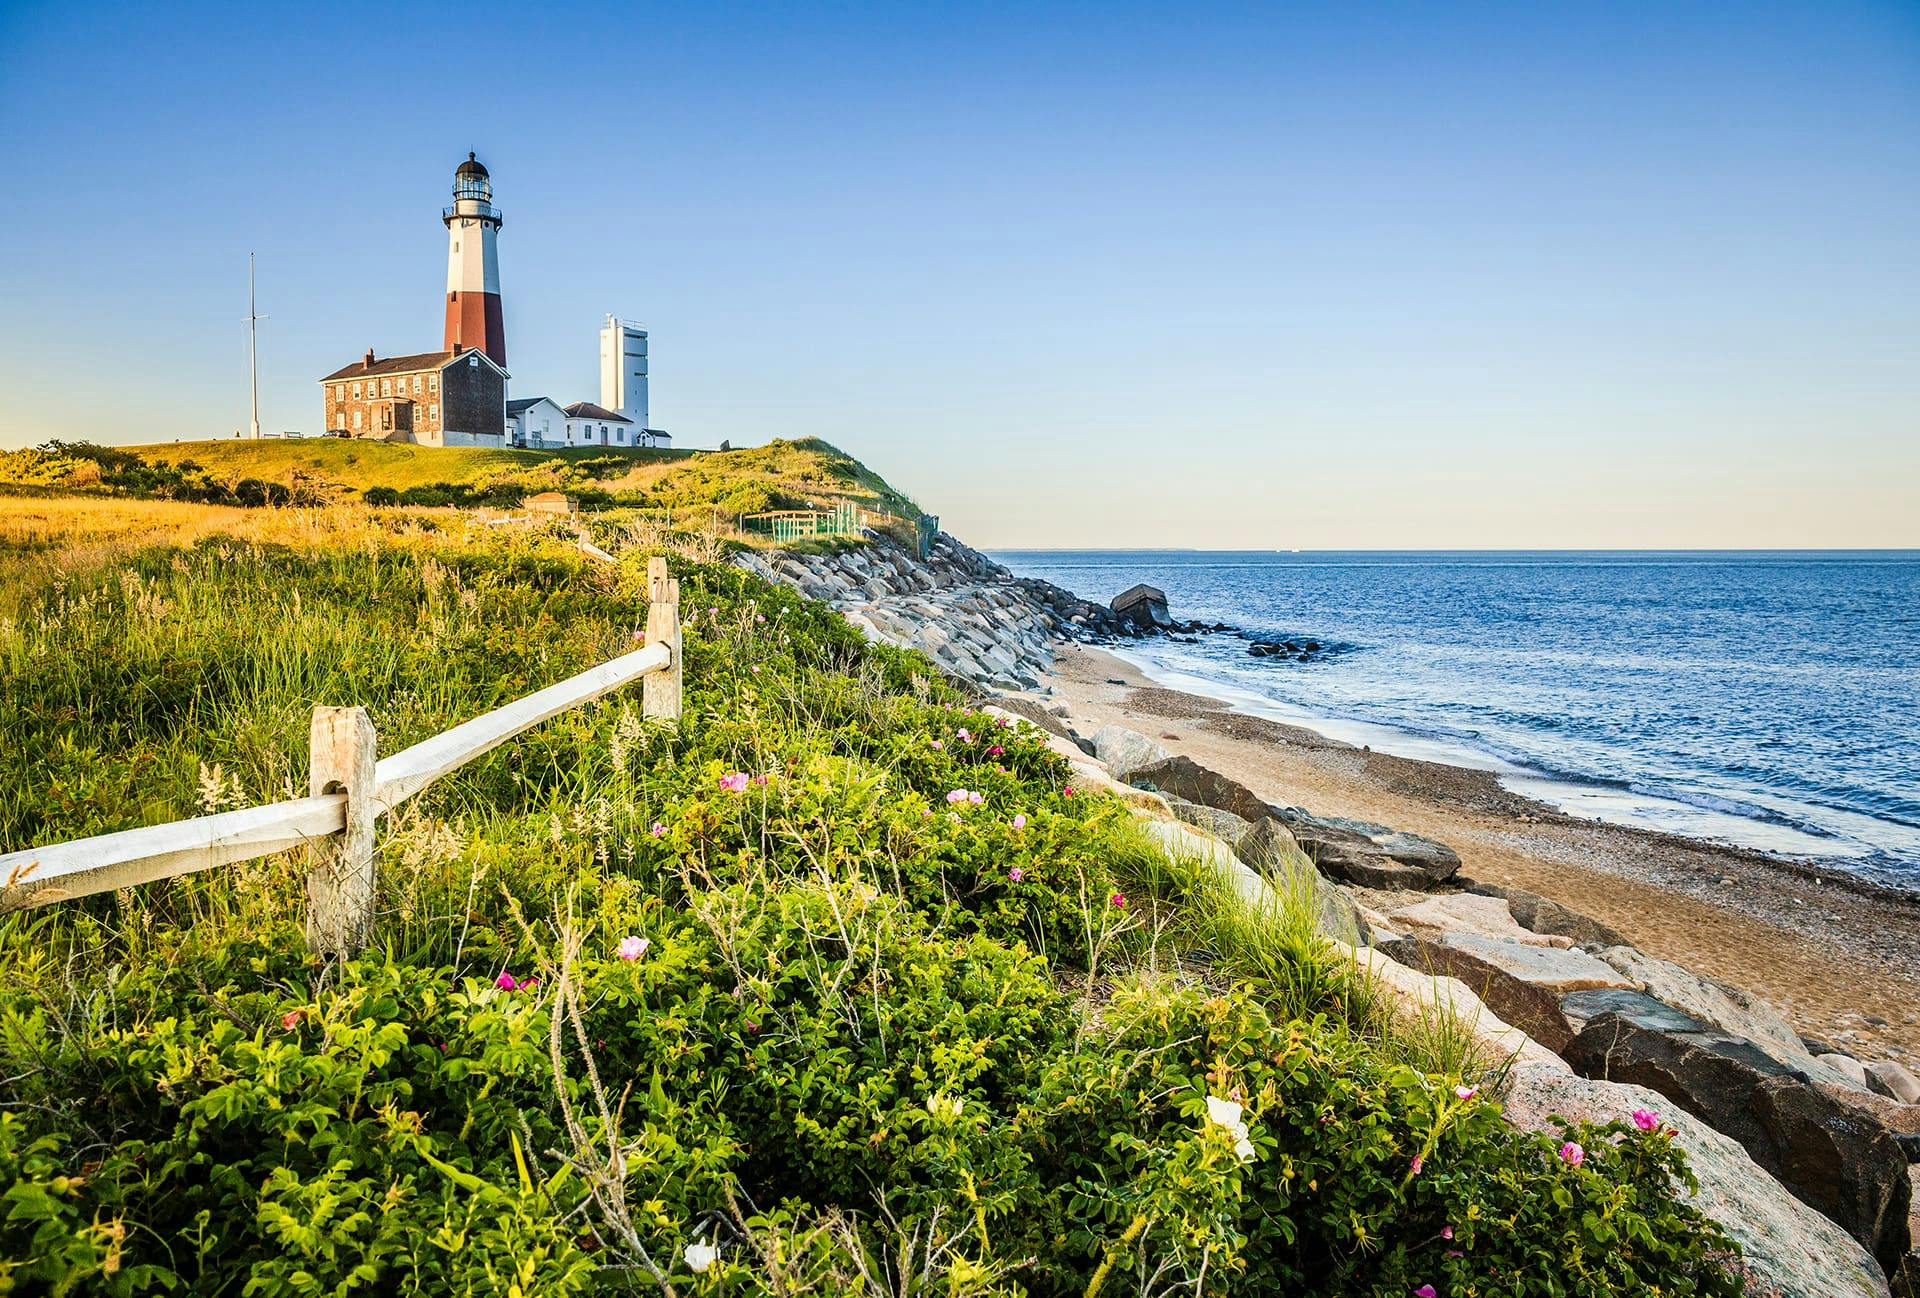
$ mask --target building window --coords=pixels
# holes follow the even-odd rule
[[[412,379],[412,393],[417,396],[421,394],[422,390],[422,376],[415,374]]]
[[[430,393],[438,393],[438,374],[433,374],[428,376],[428,389]]]
[[[357,431],[362,427],[362,412],[356,409],[352,414],[352,428]]]
[[[429,404],[429,416],[430,422],[437,422],[439,418],[439,407],[437,402]]]
[[[352,385],[352,397],[357,400],[361,397],[361,384],[355,381]]]
[[[388,397],[392,395],[392,384],[390,379],[381,379],[381,397]]]

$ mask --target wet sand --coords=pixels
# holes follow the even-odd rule
[[[1138,669],[1101,650],[1070,644],[1060,648],[1050,683],[1084,736],[1111,722],[1127,726],[1246,784],[1271,801],[1301,806],[1314,813],[1364,819],[1438,839],[1459,852],[1465,877],[1528,889],[1605,922],[1646,951],[1755,993],[1773,1003],[1803,1035],[1838,1045],[1864,1059],[1887,1057],[1920,1064],[1920,895],[1880,888],[1823,868],[1711,843],[1580,819],[1503,789],[1492,773],[1372,752],[1293,726],[1235,711],[1220,701],[1154,686]]]

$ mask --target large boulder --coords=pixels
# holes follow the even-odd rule
[[[1177,818],[1209,833],[1229,844],[1237,844],[1250,828],[1248,822],[1230,812],[1175,797],[1168,797],[1167,801]]]
[[[1591,1019],[1561,1053],[1582,1075],[1646,1086],[1740,1143],[1752,1159],[1800,1199],[1841,1225],[1891,1274],[1908,1248],[1910,1189],[1904,1153],[1888,1130],[1859,1109],[1839,1104],[1751,1041],[1698,1022],[1683,1032],[1616,1010]]]
[[[1244,833],[1237,839],[1236,856],[1283,895],[1302,889],[1311,894],[1319,931],[1353,947],[1363,946],[1371,940],[1370,927],[1355,899],[1344,889],[1319,874],[1279,822],[1267,818]]]
[[[1920,1079],[1904,1066],[1894,1061],[1884,1060],[1870,1063],[1865,1066],[1869,1088],[1875,1092],[1904,1104],[1920,1104]]]
[[[1168,749],[1151,738],[1116,724],[1108,724],[1091,736],[1095,755],[1108,766],[1115,778],[1126,780],[1132,772],[1164,760],[1171,755]]]
[[[1389,912],[1397,927],[1420,936],[1436,938],[1450,932],[1466,932],[1523,944],[1565,948],[1573,945],[1572,940],[1564,936],[1537,933],[1520,925],[1505,898],[1464,892],[1430,895],[1410,904],[1394,907]]]
[[[1397,962],[1419,972],[1458,980],[1503,1020],[1551,1050],[1562,1050],[1574,1034],[1560,1009],[1558,994],[1553,990],[1514,975],[1498,965],[1440,941],[1416,935],[1376,941],[1377,948]]]
[[[1427,890],[1450,877],[1460,867],[1459,857],[1449,847],[1420,836],[1361,821],[1313,816],[1300,808],[1272,806],[1247,787],[1182,755],[1174,755],[1130,771],[1126,778],[1131,784],[1228,812],[1254,824],[1270,816],[1279,820],[1321,872],[1336,881],[1370,888]]]
[[[1314,816],[1298,808],[1276,808],[1275,813],[1322,871],[1340,882],[1376,889],[1426,891],[1450,878],[1460,867],[1459,855],[1444,844],[1416,835],[1361,821]]]
[[[1885,1298],[1888,1289],[1880,1267],[1854,1239],[1831,1220],[1807,1206],[1759,1168],[1738,1143],[1644,1087],[1576,1076],[1524,1060],[1511,1068],[1503,1088],[1504,1114],[1509,1123],[1522,1130],[1553,1132],[1555,1119],[1600,1122],[1625,1119],[1635,1108],[1656,1111],[1686,1154],[1699,1188],[1687,1196],[1691,1204],[1723,1227],[1742,1251],[1732,1265],[1744,1276],[1748,1298]]]
[[[1267,802],[1245,786],[1182,755],[1172,755],[1139,767],[1128,773],[1127,782],[1173,797],[1227,811],[1251,823],[1270,815],[1273,810]]]
[[[1625,937],[1601,922],[1525,889],[1456,878],[1470,893],[1505,899],[1513,916],[1522,927],[1539,934],[1566,937],[1576,944],[1606,947],[1630,945]]]
[[[1726,1031],[1764,1043],[1774,1043],[1801,1056],[1808,1054],[1798,1034],[1786,1020],[1764,1001],[1740,989],[1693,972],[1675,963],[1647,955],[1624,943],[1598,952],[1599,958],[1641,984],[1650,995]]]

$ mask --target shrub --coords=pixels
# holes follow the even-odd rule
[[[1065,790],[1068,769],[1031,730],[995,725],[912,654],[869,645],[838,616],[734,569],[675,561],[684,603],[687,714],[676,728],[647,725],[622,696],[560,715],[438,784],[381,827],[381,910],[374,949],[332,969],[308,961],[300,936],[300,854],[0,920],[10,977],[0,993],[0,1287],[77,1292],[595,1292],[673,1284],[678,1292],[898,1292],[913,1284],[955,1295],[1167,1291],[1499,1294],[1730,1293],[1721,1234],[1676,1198],[1686,1173],[1666,1136],[1613,1126],[1569,1130],[1589,1155],[1578,1168],[1557,1157],[1559,1140],[1510,1132],[1491,1104],[1365,1040],[1312,935],[1208,913],[1203,876],[1148,851],[1115,802]],[[311,701],[367,703],[387,753],[627,649],[644,616],[643,555],[608,573],[542,533],[471,536],[450,529],[309,552],[227,542],[146,553],[36,593],[0,631],[0,779],[32,793],[0,808],[7,848],[281,796],[301,781]],[[1196,961],[1214,969],[1205,987],[1170,973]]]

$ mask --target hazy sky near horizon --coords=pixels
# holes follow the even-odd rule
[[[0,149],[10,182],[0,225],[0,448],[64,436],[122,443],[229,435],[246,422],[246,252],[259,255],[261,418],[270,429],[319,429],[318,376],[360,356],[433,349],[441,341],[446,237],[439,218],[456,162],[475,149],[494,174],[513,393],[595,399],[596,327],[612,311],[651,328],[654,420],[687,446],[820,435],[868,461],[978,546],[1331,547],[1920,546],[1920,4],[659,6],[50,5],[0,7]]]

